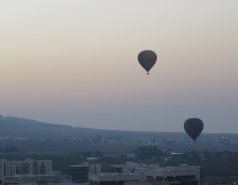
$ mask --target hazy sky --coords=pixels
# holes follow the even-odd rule
[[[205,125],[204,132],[209,133],[226,132],[238,134],[238,0],[201,0],[197,1],[185,0],[74,0],[0,0],[0,114],[4,116],[12,116],[37,120],[52,123],[101,129],[178,132],[183,132],[183,123],[187,118],[196,117],[202,119]],[[138,62],[137,58],[139,51],[150,49],[156,52],[158,60],[148,76]]]

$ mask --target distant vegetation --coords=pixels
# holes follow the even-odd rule
[[[161,150],[156,147],[158,146],[153,146],[149,145],[151,146],[139,146],[135,151],[135,153],[137,157],[137,159],[142,160],[155,158],[162,157],[166,156],[166,154]]]
[[[95,143],[103,140],[102,136],[108,140],[121,140],[126,137],[130,136],[131,137],[150,137],[157,136],[159,132],[142,132],[126,131],[106,130],[94,129],[78,127],[74,127],[66,125],[53,124],[32,120],[26,119],[7,116],[8,117],[4,117],[0,115],[0,138],[3,139],[27,140],[39,140],[44,141],[49,140],[53,141],[57,140],[74,141],[82,141],[80,142],[90,141]],[[169,133],[162,133],[161,131],[160,136],[166,135]],[[185,136],[187,135],[178,133],[180,135]]]
[[[100,163],[105,165],[114,164],[120,164],[128,161],[148,163],[157,163],[163,166],[177,166],[181,164],[198,165],[203,167],[204,176],[230,176],[238,174],[238,134],[202,134],[195,145],[192,141],[185,133],[146,132],[121,131],[105,130],[101,130],[45,123],[37,121],[11,117],[4,117],[0,116],[0,158],[11,160],[22,160],[26,158],[41,159],[47,159],[52,160],[53,170],[60,171],[67,174],[69,166],[75,164],[79,164],[87,160],[86,157],[101,157],[96,163]],[[127,153],[134,153],[137,158],[127,158]],[[108,170],[105,166],[104,170]]]
[[[4,147],[6,148],[0,147],[0,153],[17,153],[18,151],[17,147],[11,145],[9,146]]]

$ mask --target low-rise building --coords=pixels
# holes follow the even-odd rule
[[[84,163],[76,165],[71,165],[69,168],[69,175],[73,176],[72,177],[72,182],[78,183],[82,183],[87,182],[89,181],[88,177],[88,173],[93,174],[100,174],[101,172],[101,164],[93,164],[89,165],[89,162],[84,162]]]
[[[127,173],[119,173],[115,172],[117,173],[109,173],[93,174],[89,174],[89,179],[90,185],[125,185],[126,182],[131,181],[139,181],[140,177],[140,175],[139,174]]]
[[[120,165],[111,165],[110,170],[115,173],[89,174],[89,180],[91,185],[126,185],[126,182],[150,182],[169,185],[171,184],[176,185],[200,185],[200,166],[189,166],[185,164],[181,165],[178,167],[161,167],[157,164],[148,165],[144,164],[130,163]]]
[[[87,182],[88,180],[89,164],[87,163],[82,163],[84,164],[75,165],[71,165],[69,168],[69,175],[73,176],[72,177],[72,181],[75,182],[79,182],[77,183]]]

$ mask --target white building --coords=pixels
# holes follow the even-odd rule
[[[89,177],[90,185],[123,185],[128,181],[139,181],[140,177],[140,175],[139,174],[127,173],[119,173],[115,172],[117,173],[109,173],[93,174],[89,174]]]
[[[27,158],[23,161],[8,161],[5,159],[1,159],[0,162],[0,185],[3,184],[19,184],[19,182],[28,181],[28,180],[33,183],[33,181],[36,182],[36,180],[45,179],[53,179],[52,170],[52,161],[50,160],[35,160]]]
[[[0,178],[2,177],[18,175],[51,175],[52,173],[52,161],[50,160],[35,160],[27,158],[23,161],[8,161],[5,159],[1,159],[0,162]]]
[[[189,166],[185,164],[178,167],[161,167],[157,164],[148,165],[144,164],[131,163],[127,163],[122,165],[111,165],[111,170],[113,173],[90,174],[89,175],[89,180],[91,185],[126,185],[126,182],[138,181],[142,182],[145,181],[162,183],[169,185],[171,184],[176,185],[200,185],[200,166]]]

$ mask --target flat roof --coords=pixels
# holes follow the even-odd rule
[[[84,164],[81,164],[77,165],[70,165],[70,167],[89,167],[89,165]]]
[[[115,172],[117,173],[102,173],[97,175],[100,176],[121,176],[128,175],[135,176],[139,174],[134,173],[119,173]]]

